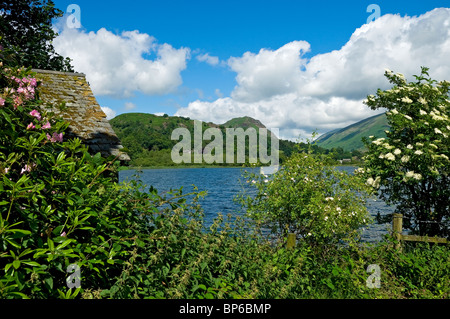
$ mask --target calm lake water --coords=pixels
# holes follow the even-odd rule
[[[244,168],[174,168],[172,169],[144,169],[140,174],[140,178],[145,185],[152,186],[157,189],[159,193],[168,191],[171,189],[178,189],[183,185],[183,193],[187,193],[194,190],[193,185],[197,186],[199,191],[206,190],[209,194],[204,198],[200,202],[205,212],[205,224],[210,225],[219,212],[226,216],[229,212],[234,215],[241,214],[241,206],[232,199],[241,192],[244,186],[245,181],[242,175]],[[373,224],[363,230],[363,241],[372,242],[380,240],[390,227],[390,224]],[[378,213],[384,215],[392,212],[393,207],[387,206],[384,202],[379,199],[370,199],[367,203],[368,210],[373,217]],[[132,179],[136,172],[135,170],[124,170],[119,172],[119,180],[120,182]],[[338,169],[353,173],[355,167],[347,166],[339,166]],[[260,172],[259,167],[253,172]],[[249,167],[244,170],[251,170]]]

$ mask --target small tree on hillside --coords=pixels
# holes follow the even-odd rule
[[[394,86],[389,90],[383,91],[379,89],[376,96],[369,95],[365,103],[372,109],[384,108],[388,109],[386,114],[391,130],[387,132],[386,138],[371,138],[365,141],[368,151],[365,157],[365,172],[367,179],[367,183],[377,189],[382,198],[391,204],[396,204],[396,212],[402,213],[405,218],[404,226],[422,235],[445,235],[449,230],[449,209],[450,185],[449,168],[450,123],[449,116],[450,106],[449,95],[450,83],[446,81],[438,82],[429,78],[428,68],[422,67],[421,75],[415,77],[417,82],[407,82],[402,74],[396,74],[386,69],[385,76]]]

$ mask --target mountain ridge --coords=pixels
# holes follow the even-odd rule
[[[171,150],[179,141],[171,139],[172,132],[177,128],[187,128],[192,137],[194,132],[194,120],[186,117],[164,115],[160,116],[148,113],[124,113],[117,116],[109,121],[124,147],[126,152],[130,155],[131,159],[130,165],[135,166],[151,167],[156,166],[174,166],[171,156]],[[255,128],[259,137],[259,128],[266,128],[266,126],[258,120],[247,116],[232,119],[222,124],[217,124],[210,122],[201,122],[203,131],[209,128],[219,128],[225,137],[227,128],[242,128],[245,130],[251,127]],[[294,149],[297,143],[277,138],[279,143],[280,159],[290,155]],[[268,139],[268,148],[270,153],[270,147],[271,139]],[[211,141],[203,141],[203,147]],[[275,136],[269,129],[268,134]],[[246,155],[247,153],[248,145],[246,145]]]
[[[362,139],[364,137],[368,137],[372,135],[376,137],[386,137],[385,130],[389,130],[389,127],[385,113],[381,113],[367,118],[343,128],[333,130],[323,134],[315,140],[318,146],[329,149],[341,147],[345,151],[359,150],[361,151],[365,150],[364,142],[363,144]]]
[[[177,128],[187,128],[192,137],[194,133],[194,120],[186,117],[164,115],[160,116],[148,113],[124,113],[110,120],[111,125],[131,158],[130,165],[146,167],[169,166],[174,166],[171,156],[171,150],[179,141],[170,139],[172,132]],[[365,119],[345,127],[327,132],[315,140],[314,152],[326,154],[330,151],[342,149],[335,159],[351,156],[349,152],[356,151],[364,151],[363,137],[375,136],[380,138],[385,136],[385,130],[389,129],[386,116],[382,113]],[[225,137],[227,128],[241,128],[245,130],[251,127],[255,128],[259,137],[259,128],[267,128],[262,122],[248,116],[231,119],[222,124],[218,124],[210,122],[202,122],[202,132],[209,128],[219,128]],[[277,138],[280,152],[280,162],[294,152],[297,144],[304,144]],[[203,148],[212,141],[203,141]],[[269,129],[268,134],[276,136]],[[272,139],[268,139],[268,149]],[[246,154],[248,154],[248,146],[246,145]]]

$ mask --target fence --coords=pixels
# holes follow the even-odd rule
[[[396,212],[393,216],[393,235],[397,242],[395,247],[401,251],[401,245],[402,241],[427,242],[433,243],[450,244],[450,240],[446,238],[437,237],[433,237],[413,235],[407,235],[402,233],[403,221],[403,215]],[[296,244],[296,235],[293,233],[289,233],[287,237],[287,241],[286,246],[287,249],[293,249]]]
[[[392,228],[394,237],[397,241],[396,248],[401,250],[401,241],[427,242],[436,243],[449,244],[450,242],[447,238],[434,237],[411,235],[402,234],[403,216],[402,214],[394,213],[393,216],[393,224]]]

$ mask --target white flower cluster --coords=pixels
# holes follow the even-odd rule
[[[422,175],[420,173],[416,173],[413,171],[409,171],[405,173],[404,181],[406,181],[410,179],[420,180],[422,179]]]
[[[403,102],[408,103],[412,103],[413,101],[408,97],[404,97],[400,100]]]
[[[390,143],[383,143],[383,147],[387,149],[388,150],[390,150],[394,148],[394,146],[390,145],[388,144]]]
[[[377,176],[374,180],[372,177],[368,178],[368,181],[367,179],[366,184],[375,188],[379,188],[381,179],[380,176]]]
[[[367,101],[366,99],[365,103],[370,103],[368,102],[374,101],[375,97],[374,95],[368,95],[367,97]]]
[[[418,100],[418,102],[422,104],[422,105],[426,105],[427,103],[427,101],[422,97],[421,96]]]
[[[441,114],[438,110],[434,109],[430,112],[430,114],[433,120],[440,121],[448,121],[448,116],[444,114]]]
[[[404,155],[403,157],[402,155],[401,162],[403,163],[407,163],[409,161],[410,157],[411,156]]]
[[[386,138],[379,138],[376,140],[372,141],[372,143],[378,145],[382,144],[385,139]]]
[[[386,159],[392,161],[396,160],[395,159],[395,155],[391,153],[386,153],[388,154],[380,154],[379,157],[381,159]]]

